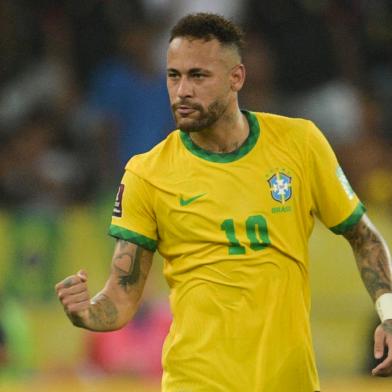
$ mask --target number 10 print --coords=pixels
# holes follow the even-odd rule
[[[250,248],[257,251],[262,250],[270,244],[266,219],[261,215],[255,215],[247,218],[245,223],[247,236],[250,242]],[[236,236],[235,229],[235,225],[233,219],[227,219],[222,222],[221,226],[221,230],[225,231],[226,236],[229,242],[228,251],[229,255],[238,255],[246,253],[245,247],[241,245]]]

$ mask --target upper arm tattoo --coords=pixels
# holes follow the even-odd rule
[[[355,226],[344,234],[345,238],[349,241],[353,250],[362,279],[373,300],[375,300],[383,293],[392,291],[391,268],[391,259],[385,242],[366,216],[365,216]]]
[[[143,282],[146,279],[149,268],[151,264],[151,252],[139,246],[123,240],[118,240],[118,246],[113,258],[113,265],[118,275],[118,283],[125,291],[130,286],[138,284],[142,278]],[[148,265],[148,269],[143,268],[141,265],[145,260]]]

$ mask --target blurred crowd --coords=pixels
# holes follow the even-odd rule
[[[54,216],[69,206],[89,204],[108,194],[113,199],[126,162],[132,155],[145,152],[167,135],[174,127],[166,90],[165,55],[170,28],[177,19],[190,12],[211,11],[230,17],[242,26],[247,34],[243,59],[247,72],[247,82],[240,94],[240,103],[243,108],[311,119],[319,126],[333,146],[350,181],[362,200],[392,213],[392,64],[392,2],[388,0],[198,0],[0,0],[0,210],[35,213]],[[114,347],[126,347],[124,340],[143,341],[141,333],[150,333],[162,340],[170,322],[168,314],[146,303],[134,324],[110,338],[91,337],[89,353],[93,364],[109,371],[115,367],[125,372],[124,363],[132,364],[142,373],[159,374],[159,351],[151,349],[151,358],[139,363],[151,364],[150,368],[138,369],[138,357],[130,358],[130,351],[111,357],[107,351],[108,342]],[[143,327],[147,319],[161,326],[158,334]],[[3,348],[4,334],[0,327],[0,366],[6,359]],[[28,265],[39,265],[30,244],[26,249],[35,257],[26,258]],[[48,244],[53,230],[48,224]]]
[[[1,0],[0,5],[0,207],[55,211],[73,203],[87,203],[106,192],[113,193],[127,159],[148,149],[166,136],[174,127],[165,87],[165,54],[169,29],[178,18],[187,13],[208,10],[229,16],[243,26],[248,37],[243,60],[247,68],[247,83],[240,96],[242,108],[310,118],[322,129],[334,147],[345,171],[362,199],[390,207],[392,199],[391,173],[392,113],[389,109],[392,99],[392,3],[388,0],[317,0],[313,1],[255,0],[238,1],[232,0],[201,1],[181,0],[36,0]]]

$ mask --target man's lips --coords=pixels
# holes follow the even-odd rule
[[[176,107],[176,111],[181,115],[188,115],[194,112],[196,110],[193,108],[185,105],[181,105]]]

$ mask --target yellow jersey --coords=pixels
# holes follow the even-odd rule
[[[365,210],[350,186],[331,148],[322,134],[311,121],[268,114],[243,111],[251,127],[248,138],[238,150],[232,153],[214,153],[206,151],[194,144],[188,134],[176,129],[162,142],[147,153],[133,157],[127,165],[117,198],[109,232],[112,236],[136,243],[153,251],[157,249],[164,259],[164,275],[170,287],[170,299],[173,321],[162,352],[163,367],[162,390],[169,392],[319,392],[319,384],[312,345],[309,318],[310,304],[308,242],[316,216],[335,233],[342,233],[358,222]]]

